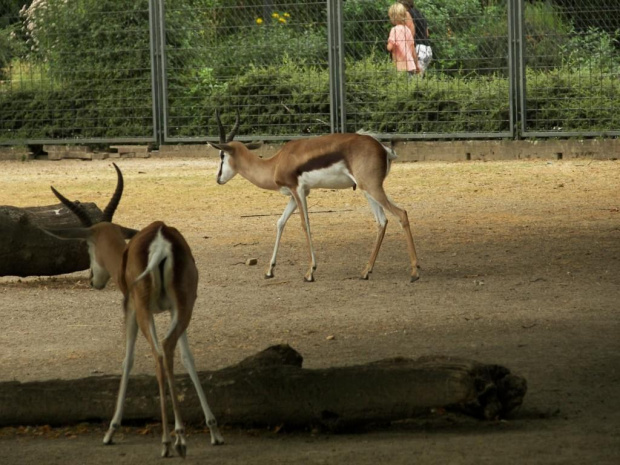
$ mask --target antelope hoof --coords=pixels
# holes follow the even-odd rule
[[[169,442],[163,442],[162,445],[161,457],[163,458],[167,458],[172,456],[171,449],[171,443]]]
[[[361,280],[368,280],[369,278],[369,274],[372,273],[372,269],[368,269],[370,268],[367,266],[362,273],[360,277]]]
[[[211,444],[214,446],[222,445],[224,444],[224,440],[221,434],[217,428],[212,428],[211,431]]]
[[[187,449],[185,444],[175,444],[175,449],[177,453],[181,458],[185,459],[186,457],[186,455]]]
[[[185,443],[181,443],[177,438],[177,440],[175,444],[175,449],[178,455],[183,458],[187,458],[186,457],[187,448]]]
[[[304,276],[304,282],[314,282],[314,278],[312,273],[307,274],[309,275]]]
[[[175,431],[176,433],[176,437],[175,444],[174,446],[175,450],[180,457],[185,458],[187,450],[185,437],[184,434],[184,429],[180,429]]]
[[[420,276],[416,273],[416,274],[411,276],[410,281],[412,283],[418,280],[419,280]]]
[[[264,278],[266,279],[270,279],[274,277],[274,275],[273,271],[275,267],[275,263],[271,264],[268,270],[265,274]]]
[[[113,436],[115,432],[117,427],[113,426],[111,426],[106,433],[103,440],[103,444],[105,445],[109,445],[113,444]]]

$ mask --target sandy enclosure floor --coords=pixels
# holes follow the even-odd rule
[[[223,459],[229,463],[368,463],[383,460],[405,464],[417,457],[421,463],[620,463],[620,162],[586,160],[395,164],[384,186],[393,200],[408,211],[422,268],[420,282],[409,284],[409,266],[404,235],[393,217],[370,281],[358,280],[374,241],[375,225],[363,194],[351,191],[314,191],[309,198],[312,230],[318,263],[315,283],[302,282],[308,257],[298,215],[293,215],[284,233],[274,280],[263,280],[275,237],[275,224],[287,201],[281,194],[262,191],[239,177],[222,187],[214,183],[217,166],[214,160],[180,159],[120,159],[126,187],[115,221],[137,229],[159,219],[182,230],[193,250],[200,273],[199,297],[189,335],[199,371],[222,368],[275,343],[288,343],[302,353],[308,368],[356,364],[394,356],[455,355],[503,365],[526,377],[530,388],[520,412],[508,422],[483,424],[462,419],[434,420],[358,435],[335,436],[228,431],[230,446],[209,449],[204,431],[190,437],[188,462]],[[82,377],[98,374],[120,374],[124,348],[120,293],[112,286],[103,291],[89,290],[86,271],[58,277],[0,278],[0,311],[5,330],[0,333],[0,379],[25,381]],[[105,205],[115,186],[115,175],[109,161],[67,161],[0,162],[0,205],[31,206],[57,203],[48,186],[53,185],[70,198]],[[100,448],[99,430],[94,426],[77,434],[36,433],[11,429],[0,432],[0,463],[47,463],[82,463],[87,450],[90,463],[133,463],[157,457],[159,438],[130,428],[118,448]],[[152,373],[153,362],[145,341],[138,340],[135,373]],[[247,258],[258,258],[258,266],[245,266]],[[166,317],[157,318],[160,328],[166,327]]]

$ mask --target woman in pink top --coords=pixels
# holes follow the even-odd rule
[[[398,71],[406,71],[410,74],[417,73],[416,58],[414,39],[410,29],[406,25],[408,11],[401,3],[395,3],[389,8],[388,15],[393,26],[390,32],[387,45],[387,50],[391,53],[393,62],[395,63]]]

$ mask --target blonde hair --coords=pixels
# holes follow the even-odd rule
[[[393,25],[405,24],[407,17],[407,12],[406,8],[403,4],[399,3],[394,3],[396,4],[391,5],[388,11],[388,13],[390,20]]]

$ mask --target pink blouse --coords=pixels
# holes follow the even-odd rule
[[[389,35],[388,42],[393,44],[392,54],[392,58],[396,65],[398,71],[413,71],[417,69],[413,58],[414,40],[410,29],[404,25],[395,25],[391,30]]]

